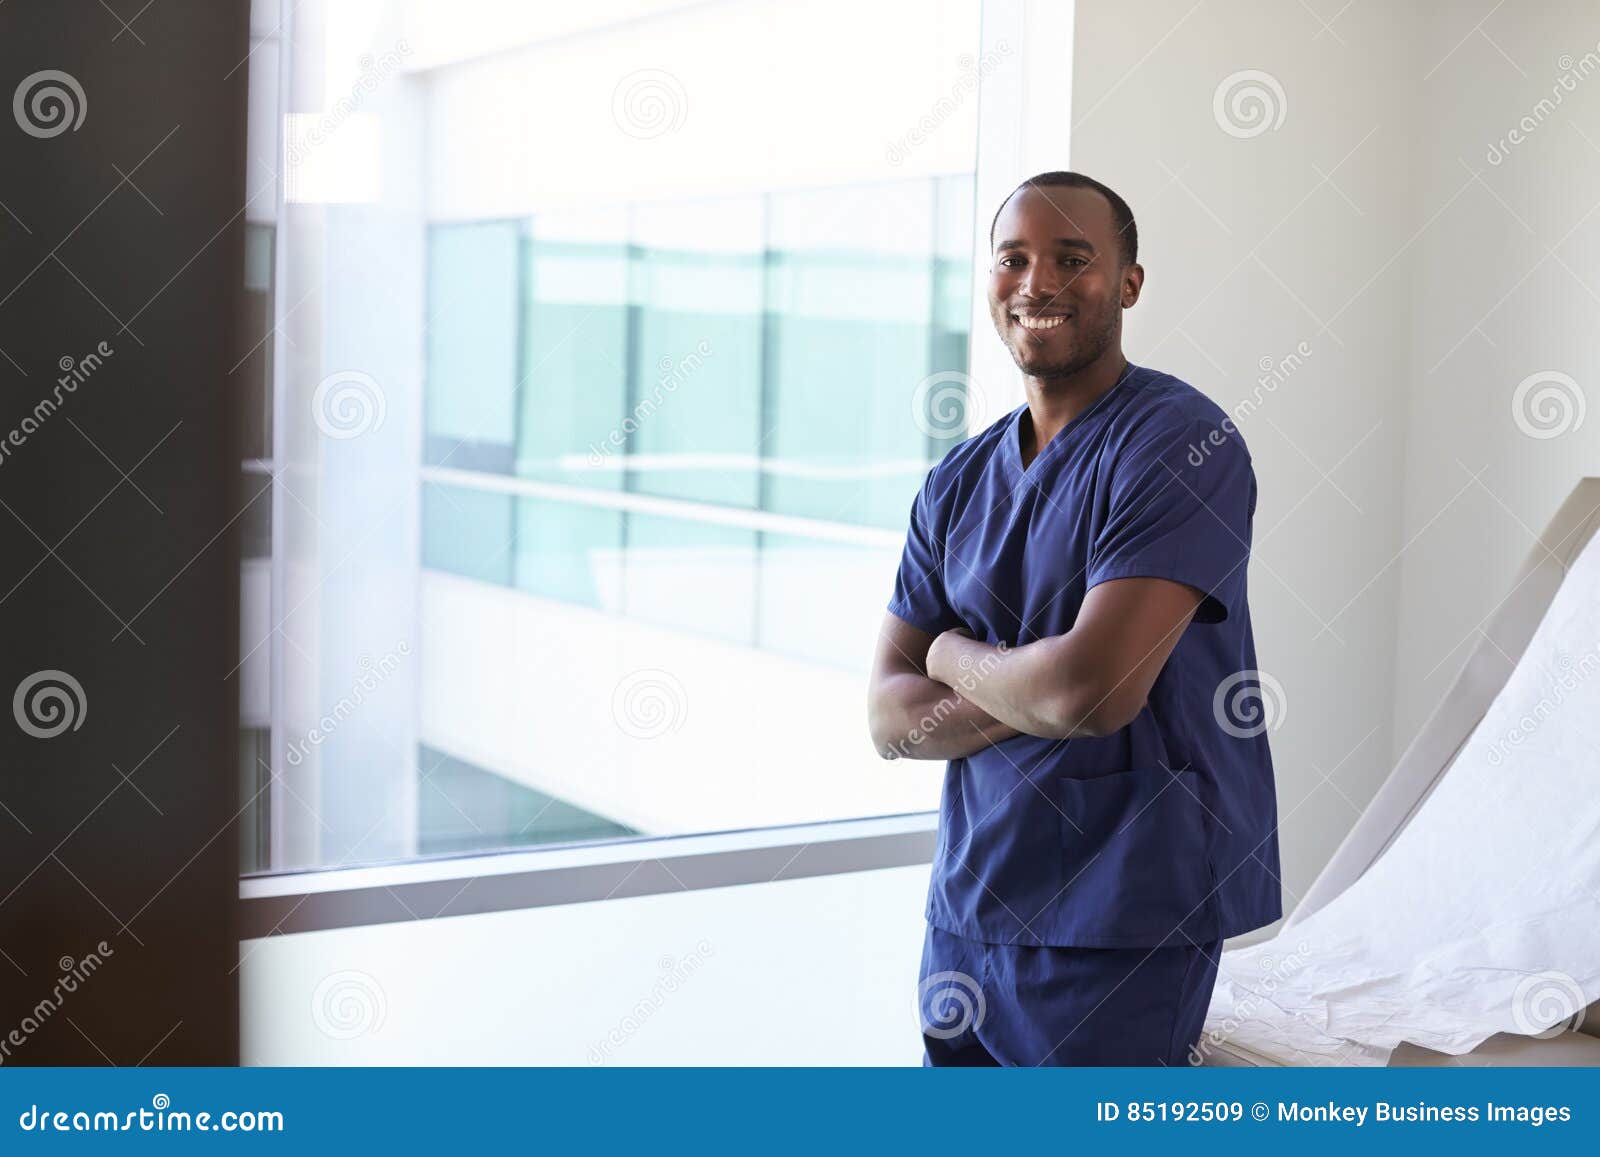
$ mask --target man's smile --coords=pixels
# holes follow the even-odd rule
[[[1013,322],[1030,331],[1046,331],[1058,328],[1074,316],[1070,311],[1066,313],[1038,314],[1025,314],[1009,313],[1009,317]]]

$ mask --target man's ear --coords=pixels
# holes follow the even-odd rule
[[[1135,263],[1126,268],[1123,272],[1123,280],[1121,300],[1121,307],[1125,309],[1130,308],[1137,303],[1141,292],[1144,279],[1144,271],[1141,264]]]

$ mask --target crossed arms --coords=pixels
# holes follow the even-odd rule
[[[888,613],[880,633],[869,683],[868,718],[873,744],[882,758],[955,759],[1020,734],[1051,738],[1103,737],[1128,725],[1143,707],[1156,679],[1200,603],[1202,594],[1189,586],[1164,579],[1137,577],[1108,580],[1089,589],[1071,630],[1015,648],[986,644],[959,627],[934,636]]]

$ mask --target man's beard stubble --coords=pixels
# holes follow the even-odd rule
[[[1115,341],[1119,319],[1117,311],[1113,310],[1101,316],[1097,327],[1091,331],[1083,332],[1070,355],[1056,362],[1038,363],[1025,363],[1017,348],[1007,343],[1014,360],[1020,370],[1029,376],[1045,380],[1068,377],[1079,372],[1099,359]],[[1081,324],[1085,319],[1081,312],[1075,320]]]

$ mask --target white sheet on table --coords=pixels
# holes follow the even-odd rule
[[[1227,1039],[1291,1064],[1384,1065],[1402,1040],[1449,1054],[1466,1053],[1497,1032],[1532,1034],[1567,1021],[1600,995],[1600,540],[1597,534],[1572,566],[1521,660],[1446,776],[1396,841],[1362,877],[1325,907],[1268,942],[1224,954],[1202,1044]]]

